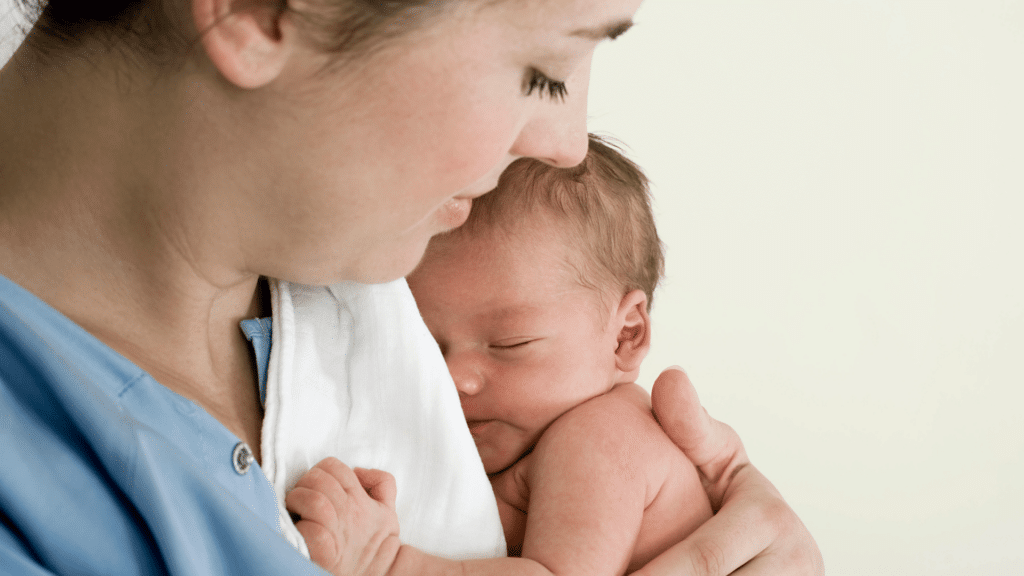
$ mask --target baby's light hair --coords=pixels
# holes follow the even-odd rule
[[[593,289],[621,291],[620,296],[638,288],[646,293],[648,312],[652,305],[654,291],[664,272],[663,246],[658,236],[653,217],[648,179],[639,167],[623,155],[619,147],[604,138],[591,134],[587,156],[581,164],[572,168],[557,168],[536,160],[525,158],[516,161],[504,172],[495,190],[475,200],[468,220],[454,234],[472,234],[495,228],[511,231],[526,218],[543,211],[564,226],[564,233],[579,261],[571,262],[582,284]]]

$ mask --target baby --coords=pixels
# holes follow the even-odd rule
[[[394,497],[394,480],[377,471],[352,471],[335,460],[323,462],[300,481],[288,500],[315,561],[338,574],[362,570],[392,574],[448,573],[491,574],[621,574],[638,569],[713,515],[695,468],[661,430],[651,411],[648,393],[634,383],[651,341],[650,302],[663,268],[662,248],[653,224],[646,178],[638,167],[600,139],[591,136],[588,156],[578,168],[558,169],[533,160],[518,160],[503,175],[497,190],[475,201],[469,220],[460,228],[432,239],[422,262],[407,279],[428,327],[439,344],[460,395],[465,416],[497,498],[510,556],[515,558],[456,562],[424,554],[397,541],[397,522],[387,507]]]

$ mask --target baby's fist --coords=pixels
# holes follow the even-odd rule
[[[392,475],[381,470],[351,469],[335,458],[329,457],[319,463],[302,477],[287,495],[285,500],[288,511],[299,516],[296,527],[305,540],[312,560],[335,575],[354,576],[381,576],[387,573],[400,547],[398,522],[395,510],[396,485]]]

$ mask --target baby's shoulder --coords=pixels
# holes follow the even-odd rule
[[[613,460],[624,465],[649,467],[654,462],[664,461],[663,452],[682,455],[658,424],[651,410],[650,396],[641,386],[630,383],[616,385],[612,390],[578,405],[558,418],[543,434],[532,455],[534,460],[546,460],[545,455],[556,454],[559,459],[570,457],[585,459],[603,458]]]
[[[661,431],[652,413],[650,395],[641,387],[633,383],[618,384],[609,391],[579,404],[558,418],[545,433],[545,436],[552,435],[580,436],[593,433],[599,436],[618,436],[623,430],[628,430],[635,434],[650,434]]]

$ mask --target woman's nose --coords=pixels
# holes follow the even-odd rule
[[[563,101],[545,94],[542,102],[537,105],[536,111],[521,131],[511,151],[514,156],[531,157],[560,168],[572,167],[583,161],[588,149],[588,139],[586,122],[590,67],[589,62],[566,80],[567,92]]]
[[[448,368],[458,391],[462,395],[477,395],[483,388],[483,379],[478,365],[473,360],[470,353],[466,352],[460,352],[456,353],[450,352],[445,357]]]

